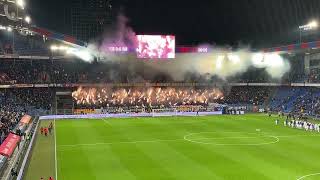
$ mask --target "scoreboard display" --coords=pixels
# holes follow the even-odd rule
[[[137,52],[137,57],[140,58],[164,59],[176,58],[175,57],[175,36],[169,35],[137,35],[137,39],[138,45],[136,52]]]

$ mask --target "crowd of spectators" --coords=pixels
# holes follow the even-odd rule
[[[13,60],[4,60],[0,61],[0,74],[6,77],[7,81],[0,81],[1,84],[10,84],[14,83],[23,84],[40,84],[61,83],[65,84],[70,83],[110,83],[119,82],[123,83],[128,82],[132,82],[129,76],[133,76],[125,69],[119,68],[117,64],[99,63],[93,63],[91,64],[76,60],[32,60]]]
[[[7,107],[5,106],[0,109],[0,144],[2,143],[11,130],[15,129],[14,128],[20,120],[22,116],[24,113],[20,111],[18,111],[13,107]]]
[[[316,116],[320,114],[320,91],[318,88],[310,87],[290,87],[292,88],[286,87],[288,88],[282,88],[282,90],[278,90],[275,94],[271,99],[271,109],[274,111],[298,114],[310,115],[311,116]]]
[[[267,87],[258,87],[247,86],[243,87],[232,87],[229,93],[227,90],[225,93],[225,98],[224,103],[231,104],[240,104],[261,105],[265,104],[268,99],[273,88]]]
[[[23,107],[32,107],[35,109],[37,109],[50,110],[52,106],[52,102],[54,97],[54,93],[52,89],[46,88],[28,88],[26,89],[13,89],[9,91],[9,92],[16,102],[17,103]]]
[[[301,95],[296,98],[293,104],[294,104],[292,112],[297,113],[303,113],[309,115],[319,115],[320,111],[320,90],[318,89],[312,88],[308,88],[305,93]]]
[[[307,79],[306,82],[313,83],[320,83],[320,69],[312,69],[306,79]]]
[[[25,109],[20,106],[17,106],[13,99],[8,97],[6,93],[2,92],[0,92],[0,138],[0,144],[1,144],[9,133],[17,124],[26,111],[25,110]]]
[[[296,97],[300,96],[300,93],[299,88],[289,88],[283,87],[285,88],[278,88],[270,100],[270,109],[271,107],[272,111],[276,111],[279,112],[279,111],[283,112],[289,109],[288,104],[293,101]]]
[[[53,63],[50,61],[2,61],[0,64],[0,72],[6,75],[10,81],[7,81],[7,84],[11,84],[12,82],[21,84],[34,83],[68,83],[77,82],[77,78],[76,80],[73,72],[66,72],[64,68],[69,67],[63,63]]]
[[[10,107],[10,109],[13,109],[20,112],[26,112],[30,114],[34,114],[36,111],[34,110],[46,111],[51,110],[54,96],[54,92],[52,89],[46,88],[20,88],[16,89],[6,89],[0,90],[0,111],[4,107]]]
[[[24,84],[29,83],[29,84],[44,83],[104,83],[151,82],[175,82],[167,74],[159,72],[159,75],[150,75],[149,71],[153,71],[149,67],[139,64],[133,65],[125,63],[124,64],[112,62],[100,62],[88,63],[78,60],[73,59],[53,60],[8,59],[2,59],[0,62],[0,77],[0,84],[20,83]],[[319,79],[317,72],[311,73],[309,78],[300,74],[286,75],[280,80],[272,79],[264,70],[258,69],[254,69],[243,74],[227,78],[227,82],[251,83],[260,82],[258,83],[277,82],[314,82]],[[223,82],[223,80],[216,76],[209,77],[206,75],[201,76],[197,74],[186,73],[184,82]],[[139,69],[139,71],[133,71],[129,68]],[[133,67],[135,66],[142,66],[140,67]]]

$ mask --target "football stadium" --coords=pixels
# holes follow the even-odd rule
[[[318,0],[285,0],[277,1],[221,0],[200,2],[103,0],[44,1],[40,0],[0,0],[0,180],[223,180],[320,180],[320,15],[318,11],[320,4]]]

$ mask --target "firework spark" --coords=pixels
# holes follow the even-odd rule
[[[80,105],[116,105],[143,106],[154,106],[158,105],[169,106],[183,105],[206,104],[223,99],[223,94],[220,90],[215,88],[209,89],[175,88],[162,88],[158,87],[142,88],[127,88],[129,89],[121,88],[116,89],[108,88],[83,88],[81,87],[72,93],[72,96],[76,102]]]

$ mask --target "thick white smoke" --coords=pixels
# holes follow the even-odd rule
[[[245,73],[250,67],[260,68],[268,73],[272,79],[280,79],[284,74],[290,70],[290,65],[287,59],[282,58],[280,54],[274,53],[260,53],[252,52],[249,48],[245,48],[235,51],[226,50],[222,48],[213,48],[216,49],[209,53],[190,53],[176,54],[176,59],[161,60],[137,59],[135,53],[118,55],[108,52],[108,47],[113,46],[126,46],[132,49],[136,48],[136,35],[132,28],[127,26],[128,19],[121,15],[118,17],[118,21],[113,31],[108,31],[102,38],[102,40],[90,43],[87,49],[83,50],[85,52],[89,52],[95,56],[99,57],[100,62],[111,62],[120,63],[129,67],[126,73],[133,75],[141,74],[138,79],[149,79],[145,76],[152,76],[158,74],[166,74],[176,81],[184,81],[187,73],[191,73],[201,75],[217,76],[224,79]],[[79,53],[79,57],[86,55],[86,53],[83,54]],[[88,58],[90,62],[94,58],[92,57]]]
[[[269,75],[273,78],[281,78],[284,74],[290,70],[290,64],[287,59],[285,59],[278,53],[256,53],[252,55],[252,64],[254,67],[261,68],[265,68]]]
[[[227,51],[220,49],[213,51],[215,52],[202,54],[194,53],[180,54],[176,55],[176,59],[163,62],[163,61],[151,61],[144,62],[153,68],[159,71],[164,72],[168,74],[175,80],[179,81],[184,80],[185,74],[188,72],[195,73],[201,75],[214,75],[224,79],[240,74],[245,73],[250,67],[261,68],[261,70],[265,69],[266,71],[272,78],[277,79],[281,78],[284,74],[290,70],[290,64],[286,59],[282,58],[280,54],[272,53],[271,54],[255,53],[250,52],[248,49],[244,49],[236,51]]]

